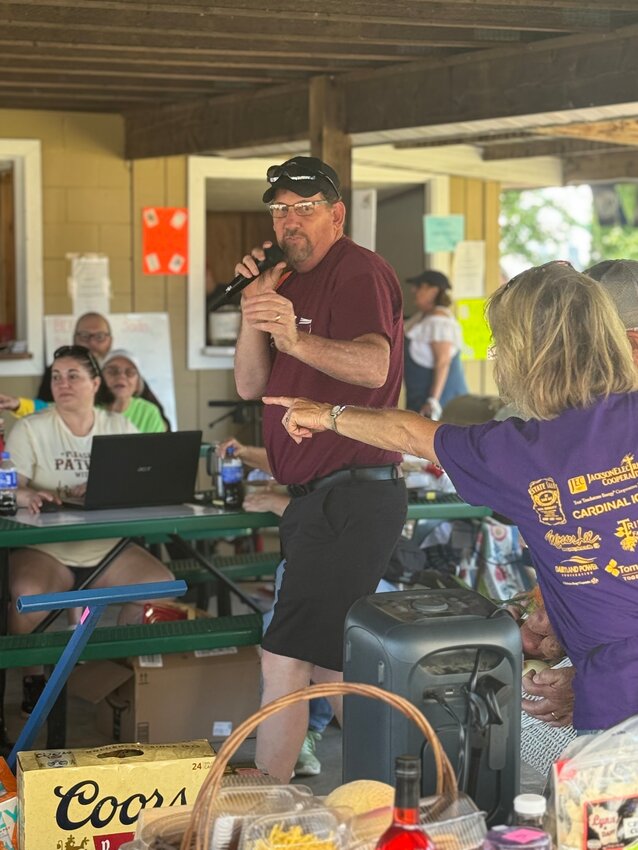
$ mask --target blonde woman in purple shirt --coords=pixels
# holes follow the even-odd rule
[[[488,301],[487,315],[492,331],[495,355],[495,376],[502,396],[530,420],[516,418],[467,427],[439,424],[405,411],[368,409],[282,397],[266,399],[267,403],[285,406],[284,425],[296,443],[330,429],[347,438],[432,459],[443,466],[463,499],[470,503],[487,505],[516,522],[530,549],[550,621],[574,665],[574,725],[577,730],[603,730],[638,712],[638,405],[637,378],[625,329],[610,298],[600,285],[561,261],[524,271],[500,289]]]

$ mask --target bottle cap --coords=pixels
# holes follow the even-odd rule
[[[537,794],[522,794],[515,797],[513,803],[514,811],[522,815],[542,816],[546,813],[547,802],[544,796]]]
[[[10,453],[6,451],[3,451],[1,454],[1,459],[4,460],[5,460],[10,458]]]
[[[395,763],[395,772],[397,776],[408,777],[415,777],[420,778],[421,774],[421,764],[420,759],[415,756],[406,755],[402,756],[397,756]]]

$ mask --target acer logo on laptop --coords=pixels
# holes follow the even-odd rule
[[[137,472],[148,472],[153,468],[150,466],[141,466],[137,468]]]

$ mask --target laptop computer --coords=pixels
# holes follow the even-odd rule
[[[202,437],[202,431],[177,431],[173,432],[97,436],[93,438],[86,492],[82,499],[64,498],[63,505],[89,510],[181,504],[193,498]]]

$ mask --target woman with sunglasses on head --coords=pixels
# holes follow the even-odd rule
[[[137,430],[143,433],[152,433],[163,432],[167,430],[167,426],[158,407],[154,404],[141,397],[144,386],[144,381],[141,375],[138,361],[132,353],[124,349],[114,349],[103,359],[102,372],[106,385],[113,395],[115,399],[109,407],[111,411],[120,413],[136,426]]]
[[[495,346],[495,376],[502,396],[530,420],[516,418],[467,427],[437,424],[410,412],[349,407],[336,411],[332,404],[280,397],[265,400],[288,408],[282,422],[297,443],[330,428],[344,437],[430,459],[442,465],[467,503],[487,505],[514,521],[528,544],[551,625],[574,665],[574,727],[582,733],[605,729],[638,712],[638,464],[634,460],[638,446],[638,382],[624,326],[609,296],[598,283],[564,263],[553,263],[523,272],[492,295],[486,308]]]
[[[82,495],[86,487],[93,436],[136,433],[136,427],[122,416],[104,409],[115,400],[104,382],[96,359],[86,347],[74,345],[59,348],[54,355],[51,384],[54,404],[37,415],[26,417],[16,422],[7,439],[7,448],[18,470],[18,506],[38,515],[45,504],[59,504],[64,497]],[[14,634],[30,633],[46,613],[18,614],[14,601],[21,595],[67,591],[79,587],[92,567],[96,566],[119,541],[115,539],[42,544],[13,551],[10,556],[10,591],[12,603],[9,612],[9,629]],[[140,546],[129,544],[90,586],[99,587],[170,580],[174,577],[165,566]],[[42,678],[25,682],[23,710],[27,714],[45,682]],[[139,622],[141,608],[137,605],[123,605],[119,615],[119,623]]]

